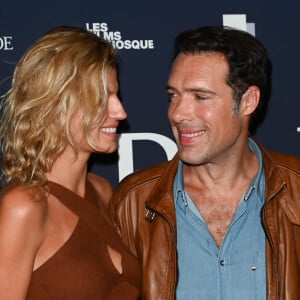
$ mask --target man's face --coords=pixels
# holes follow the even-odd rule
[[[209,52],[198,54],[179,54],[175,60],[171,69],[167,86],[167,91],[170,98],[170,102],[168,110],[168,116],[174,136],[178,146],[180,158],[185,162],[192,165],[197,165],[217,162],[226,159],[237,147],[241,135],[245,136],[248,130],[245,122],[238,112],[235,116],[233,110],[234,105],[233,98],[232,89],[226,82],[226,77],[228,73],[228,64],[222,54]]]

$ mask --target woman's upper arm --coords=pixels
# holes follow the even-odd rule
[[[37,196],[21,188],[16,188],[1,195],[0,200],[0,283],[0,299],[25,299],[33,270],[33,265],[37,251],[43,240],[44,234],[43,233],[46,207],[45,201],[33,199]]]

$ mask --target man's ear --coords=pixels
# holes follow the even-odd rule
[[[250,115],[254,112],[258,105],[260,100],[260,90],[257,86],[253,85],[254,86],[250,86],[243,95],[240,104],[240,110],[239,110],[241,115],[249,116]]]

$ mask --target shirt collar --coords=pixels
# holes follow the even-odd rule
[[[262,156],[260,150],[258,146],[253,139],[249,138],[248,143],[251,150],[255,153],[258,160],[259,168],[256,174],[248,188],[244,194],[243,197],[244,200],[247,201],[252,193],[252,192],[256,192],[257,195],[260,202],[264,202],[264,174],[263,169]],[[187,205],[188,204],[186,199],[185,194],[183,179],[183,174],[182,170],[183,162],[179,160],[177,171],[174,180],[174,199],[177,199],[178,194],[181,194],[181,198],[183,202]]]
[[[244,195],[244,199],[246,202],[249,198],[252,192],[256,192],[256,194],[258,198],[261,203],[264,202],[264,185],[265,187],[264,179],[264,175],[262,157],[260,150],[257,144],[250,138],[249,137],[248,141],[250,149],[254,152],[257,158],[259,166],[258,170],[251,183]]]

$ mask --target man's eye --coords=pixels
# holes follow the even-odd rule
[[[175,93],[169,92],[167,94],[170,99],[174,98],[176,95]]]
[[[206,95],[202,95],[196,94],[195,97],[197,100],[204,100],[208,99],[208,96]]]

